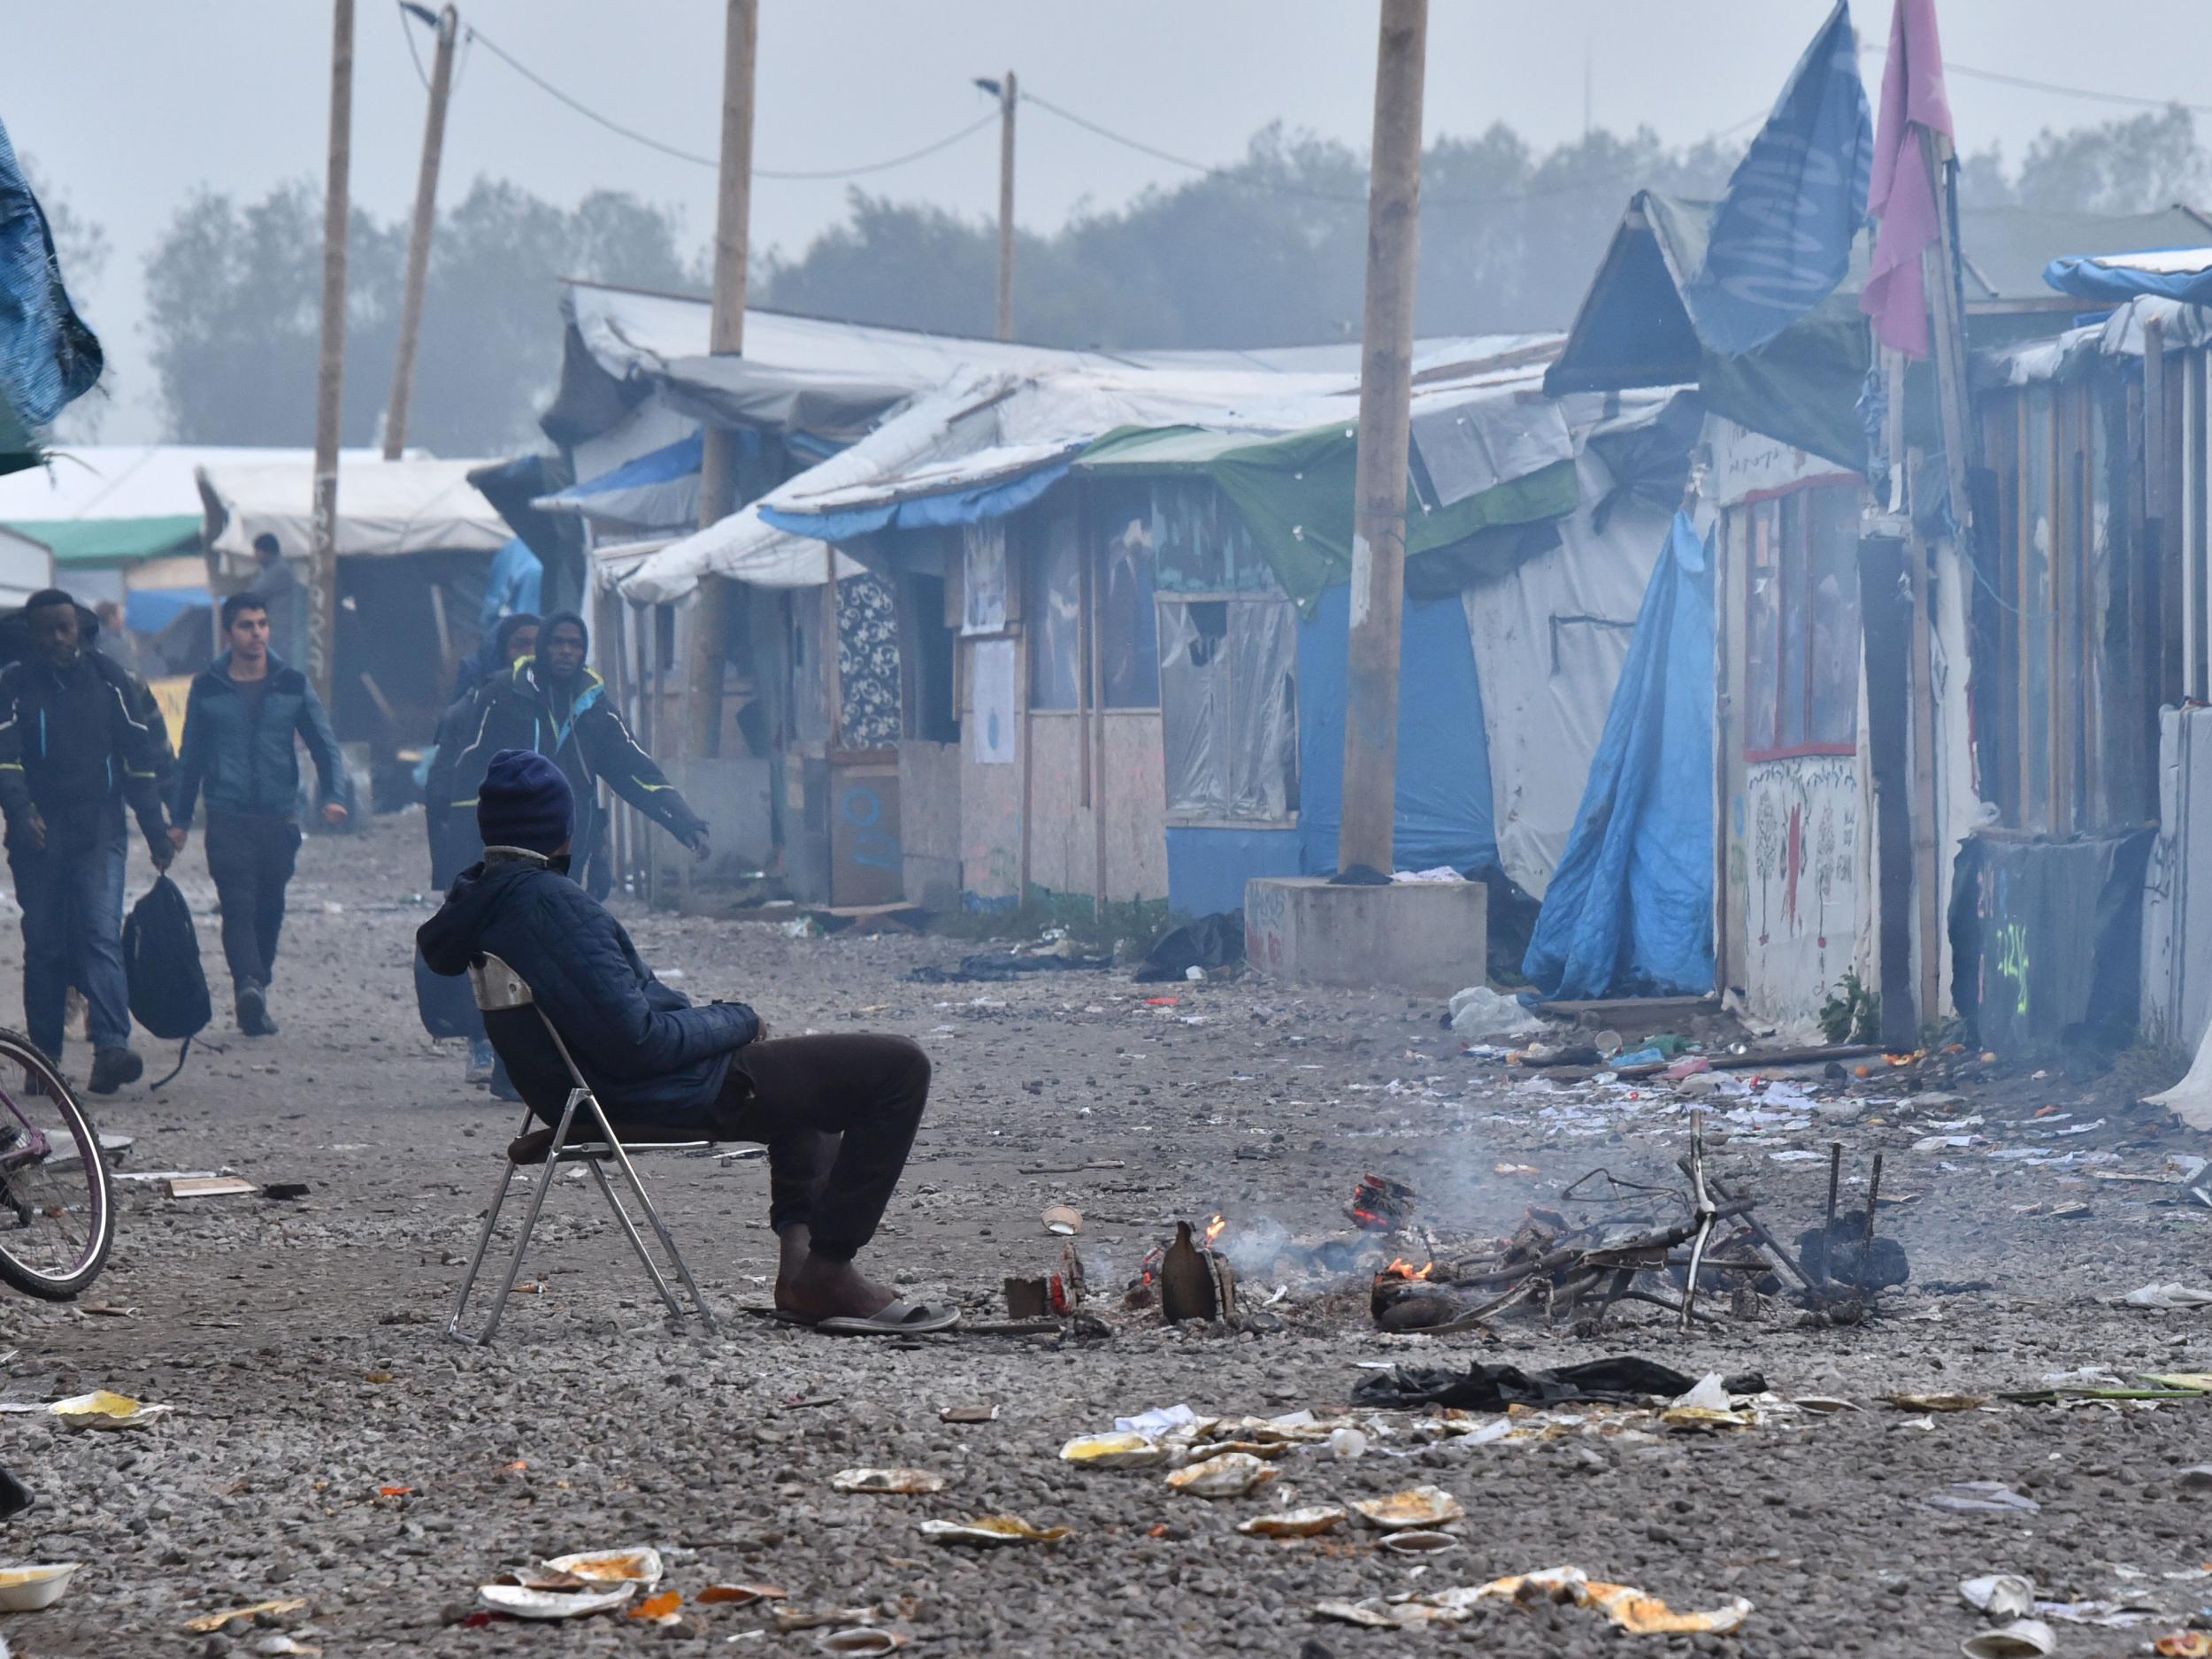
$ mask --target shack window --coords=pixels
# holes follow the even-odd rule
[[[1286,601],[1233,599],[1177,600],[1158,600],[1159,671],[1169,817],[1172,822],[1283,824],[1298,810],[1294,613]]]
[[[1156,557],[1150,514],[1142,512],[1107,517],[1099,587],[1098,627],[1102,704],[1107,710],[1153,710],[1161,705],[1158,623],[1154,599]]]
[[[1856,559],[1859,487],[1855,478],[1816,480],[1749,500],[1736,511],[1736,526],[1747,575],[1744,691],[1746,757],[1755,760],[1808,754],[1847,754],[1855,752],[1860,653],[1860,626]]]
[[[1080,707],[1081,641],[1081,553],[1073,514],[1065,511],[1047,513],[1036,527],[1031,568],[1029,709],[1033,710],[1071,711]]]

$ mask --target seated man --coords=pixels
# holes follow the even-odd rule
[[[615,918],[566,875],[574,799],[560,765],[535,751],[508,749],[493,757],[478,795],[477,818],[485,858],[458,876],[440,910],[419,931],[418,944],[432,971],[457,977],[486,954],[499,956],[525,980],[618,1131],[634,1123],[695,1137],[764,1143],[771,1171],[770,1221],[780,1242],[776,1304],[787,1318],[838,1334],[914,1333],[949,1329],[958,1313],[908,1302],[871,1282],[854,1267],[854,1256],[872,1236],[903,1168],[925,1106],[931,1066],[920,1047],[903,1038],[860,1033],[769,1041],[753,1010],[737,1002],[697,1007],[655,979]],[[571,1080],[549,1041],[509,1043],[493,1036],[522,1095],[548,1124],[557,1124]]]

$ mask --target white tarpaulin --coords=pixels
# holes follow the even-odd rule
[[[1601,532],[1594,511],[1614,486],[1605,462],[1586,449],[1576,461],[1579,509],[1557,523],[1559,544],[1462,591],[1481,693],[1492,777],[1494,830],[1502,866],[1527,893],[1542,899],[1573,825],[1644,595],[1667,534],[1671,511],[1629,493],[1617,498]]]
[[[494,551],[513,538],[513,530],[468,480],[468,472],[488,464],[480,460],[404,459],[394,462],[353,454],[342,458],[339,471],[336,548],[341,557],[381,557],[429,551]],[[203,465],[196,475],[207,516],[209,549],[234,558],[249,558],[254,540],[262,534],[274,534],[286,557],[303,559],[310,554],[314,468],[311,458],[270,464]]]

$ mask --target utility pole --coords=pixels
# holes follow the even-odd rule
[[[349,148],[355,0],[333,0],[334,23],[311,552],[311,582],[306,670],[327,707],[334,699],[338,479],[347,291],[347,239],[349,213]]]
[[[410,4],[406,10],[434,26],[436,42],[415,204],[394,376],[386,415],[383,456],[388,462],[400,459],[403,449],[422,317],[428,255],[434,229],[435,204],[457,27],[457,12],[450,4],[433,18],[426,9]]]
[[[1002,86],[996,326],[996,338],[1002,341],[1013,341],[1014,214],[1015,128],[1017,97],[1016,72],[1007,70]]]
[[[1338,858],[1339,872],[1363,865],[1387,877],[1392,870],[1401,628],[1405,548],[1409,412],[1427,10],[1426,0],[1382,0],[1376,82],[1354,511],[1343,806]]]
[[[726,0],[725,67],[710,349],[713,355],[741,355],[746,298],[758,0]],[[728,599],[726,579],[708,575],[701,580],[691,622],[691,641],[687,660],[686,757],[710,757],[718,750]],[[735,511],[738,450],[733,433],[710,425],[704,429],[699,522],[703,529]]]

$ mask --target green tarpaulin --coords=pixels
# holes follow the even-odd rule
[[[1119,429],[1103,435],[1074,462],[1076,471],[1202,475],[1212,479],[1240,511],[1284,589],[1309,616],[1325,587],[1349,579],[1357,429],[1348,422],[1285,435],[1235,434],[1190,427]],[[1407,553],[1409,557],[1457,543],[1487,527],[1545,520],[1572,512],[1579,503],[1573,461],[1563,459],[1445,507],[1429,509],[1409,488]]]
[[[51,548],[58,566],[95,567],[134,565],[151,559],[198,551],[204,520],[198,514],[138,518],[11,520],[8,526]]]

